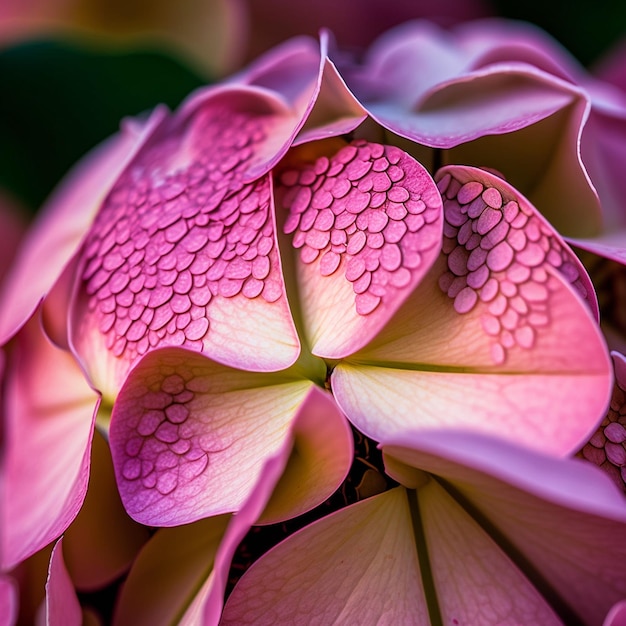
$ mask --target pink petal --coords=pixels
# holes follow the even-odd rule
[[[600,623],[612,605],[626,596],[626,573],[622,565],[626,556],[626,544],[622,539],[626,522],[626,505],[616,488],[603,473],[581,461],[552,459],[524,449],[469,433],[436,432],[426,433],[406,433],[384,449],[385,455],[437,476],[446,489],[466,510],[475,511],[482,526],[500,539],[500,545],[511,546],[510,555],[523,570],[529,564],[529,572],[541,592],[551,594],[552,604],[566,623]]]
[[[99,146],[77,165],[55,191],[24,240],[21,249],[0,293],[0,300],[12,303],[0,309],[0,344],[5,343],[25,322],[32,314],[38,304],[48,292],[78,248],[108,192],[133,156],[162,123],[166,115],[164,108],[157,108],[146,121],[128,121],[122,127],[122,131]]]
[[[260,167],[269,145],[275,154],[275,135],[285,123],[296,124],[283,109],[277,112],[275,98],[241,87],[222,87],[193,97],[137,157],[117,182],[98,215],[83,247],[77,292],[71,313],[70,332],[73,346],[97,388],[113,399],[128,370],[142,355],[159,346],[185,346],[231,366],[258,371],[273,371],[290,366],[299,354],[299,344],[287,302],[275,229],[272,192],[269,175],[247,183],[251,168]]]
[[[555,625],[563,624],[535,585],[497,543],[487,529],[483,528],[436,480],[430,480],[414,493],[409,492],[408,497],[416,501],[420,521],[417,530],[423,533],[443,624],[529,624]]]
[[[221,624],[323,623],[352,623],[429,624],[410,514],[405,491],[400,488],[367,499],[323,518],[292,535],[258,560],[239,581],[226,603]]]
[[[611,386],[611,372],[606,345],[590,311],[596,310],[588,276],[558,236],[524,199],[499,178],[467,168],[446,168],[438,176],[445,199],[444,252],[429,274],[376,339],[349,360],[336,365],[330,381],[338,403],[355,426],[379,442],[412,428],[461,427],[487,432],[541,450],[563,455],[578,449],[606,412]],[[586,305],[579,294],[588,296]]]
[[[63,540],[59,539],[52,552],[46,588],[45,623],[50,626],[79,626],[83,623],[82,612],[78,599],[64,562],[62,548]]]
[[[126,571],[149,536],[148,530],[132,521],[126,514],[117,491],[114,473],[108,445],[100,433],[96,431],[93,439],[89,488],[79,514],[64,534],[63,543],[64,559],[76,588],[82,591],[89,591],[104,588]]]
[[[146,545],[133,565],[116,606],[114,623],[127,624],[150,624],[175,621],[181,624],[195,624],[218,625],[231,561],[237,547],[264,509],[287,462],[286,455],[280,454],[267,460],[260,474],[259,480],[250,497],[236,515],[214,517],[178,527],[160,529]]]
[[[2,566],[10,568],[57,538],[68,526],[80,509],[87,489],[91,440],[98,401],[97,395],[89,388],[71,355],[51,346],[34,320],[17,336],[15,348],[7,367],[5,406],[5,453],[3,464],[2,543]]]
[[[303,164],[282,173],[277,191],[277,202],[282,212],[282,231],[289,235],[295,260],[304,325],[314,354],[331,359],[341,358],[358,350],[375,336],[424,276],[438,255],[442,227],[440,197],[427,171],[410,156],[396,148],[359,141],[344,147],[330,157],[322,156],[312,164]]]
[[[0,623],[5,624],[8,626],[12,626],[17,622],[19,604],[18,599],[18,589],[13,579],[8,576],[0,575]]]
[[[203,517],[238,510],[253,489],[265,460],[274,454],[289,454],[292,444],[292,429],[300,408],[313,386],[312,382],[303,378],[296,368],[278,373],[261,374],[231,369],[185,349],[164,349],[148,354],[132,372],[121,391],[114,407],[110,428],[111,450],[120,494],[126,510],[133,519],[148,525],[170,526],[190,522]],[[321,362],[317,366],[321,371],[324,366]]]
[[[612,607],[603,623],[603,626],[626,626],[626,600],[622,600]]]
[[[353,436],[348,423],[329,393],[323,391],[317,387],[312,387],[300,406],[292,428],[294,442],[287,466],[271,498],[258,523],[263,524],[277,523],[295,517],[308,511],[323,502],[334,493],[344,480],[350,468],[353,458]]]

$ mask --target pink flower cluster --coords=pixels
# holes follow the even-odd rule
[[[12,624],[35,612],[29,594],[40,599],[39,618],[50,624],[78,624],[94,617],[87,592],[115,590],[115,624],[413,623],[418,624],[623,624],[626,613],[626,392],[624,292],[626,253],[626,183],[621,169],[626,153],[626,92],[589,74],[543,33],[517,23],[481,20],[445,32],[427,22],[408,23],[381,36],[358,62],[322,33],[319,42],[301,37],[277,47],[236,76],[190,95],[175,113],[160,107],[144,118],[124,121],[121,131],[84,159],[64,181],[29,232],[3,286],[0,332],[3,361],[0,558],[0,622]],[[245,554],[263,527],[283,529],[255,558]],[[353,486],[356,496],[329,506]],[[47,566],[46,585],[34,575]]]

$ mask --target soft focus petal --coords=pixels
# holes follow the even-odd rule
[[[8,576],[0,575],[0,624],[8,626],[12,626],[16,623],[18,611],[18,593],[16,583]]]
[[[352,433],[347,421],[338,408],[331,395],[317,387],[312,387],[298,410],[292,429],[294,442],[287,466],[261,518],[257,523],[268,524],[290,519],[313,508],[331,496],[344,480],[352,462],[353,454],[353,440]]]
[[[604,622],[603,621],[603,626],[626,626],[626,600],[621,600],[623,601],[617,603],[614,607],[612,607]]]
[[[81,608],[63,558],[63,541],[61,538],[56,544],[52,552],[46,589],[45,619],[40,621],[47,626],[79,626],[83,623]]]
[[[626,572],[623,565],[626,554],[626,543],[623,539],[626,526],[626,503],[612,483],[596,469],[576,460],[556,460],[511,445],[468,433],[406,433],[392,445],[383,446],[385,455],[435,475],[439,484],[492,536],[550,603],[565,623],[600,623],[612,605],[623,598],[626,591]]]
[[[296,368],[279,373],[261,374],[231,369],[185,349],[164,349],[147,355],[132,372],[119,395],[113,411],[110,430],[111,449],[121,498],[130,516],[143,524],[170,526],[189,522],[206,516],[236,511],[247,498],[257,479],[266,458],[281,453],[289,455],[292,444],[292,425],[313,384],[301,376]]]
[[[321,156],[313,163],[297,163],[282,173],[277,188],[277,207],[282,213],[280,227],[285,234],[292,235],[287,244],[294,259],[305,332],[313,353],[329,359],[342,358],[363,347],[376,335],[428,271],[439,254],[442,226],[441,198],[430,176],[420,164],[398,148],[360,141],[356,141],[328,155]]]
[[[114,473],[108,446],[101,434],[97,430],[93,437],[89,486],[84,503],[77,517],[65,532],[63,540],[63,549],[64,561],[76,588],[82,591],[90,591],[102,588],[111,583],[128,569],[140,548],[147,540],[149,536],[148,530],[132,521],[127,515],[122,505],[116,486]]]
[[[71,355],[51,346],[34,320],[17,337],[8,367],[5,396],[5,454],[3,459],[2,524],[2,566],[9,568],[57,538],[68,526],[80,509],[87,489],[91,441],[98,397],[88,386]]]
[[[377,338],[356,355],[337,365],[330,380],[337,400],[349,419],[367,435],[381,442],[407,428],[464,427],[488,432],[542,450],[563,455],[578,449],[606,411],[612,382],[610,360],[600,331],[579,293],[588,296],[587,303],[595,310],[595,298],[585,271],[562,241],[525,199],[499,178],[471,168],[447,168],[438,175],[445,198],[444,252],[434,268]]]
[[[116,179],[139,148],[160,124],[167,113],[163,108],[157,108],[148,119],[127,121],[120,132],[99,146],[77,165],[55,191],[23,242],[12,271],[8,274],[0,295],[0,300],[11,304],[0,309],[0,344],[5,342],[22,326],[54,284],[65,266],[75,253],[101,205]]]
[[[285,466],[286,458],[283,454],[268,460],[261,471],[257,485],[240,511],[234,516],[220,516],[198,521],[185,526],[160,529],[143,549],[130,572],[116,607],[114,622],[117,626],[155,626],[170,624],[174,621],[180,624],[203,624],[207,626],[217,626],[220,617],[230,564],[236,548],[264,509]]]
[[[330,623],[348,623],[429,624],[410,514],[404,489],[396,489],[365,500],[321,519],[289,537],[257,561],[240,580],[226,603],[221,624]]]

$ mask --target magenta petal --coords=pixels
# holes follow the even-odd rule
[[[612,607],[603,623],[603,626],[626,626],[626,600],[622,600]]]
[[[95,415],[99,401],[97,395],[89,388],[71,355],[51,346],[34,320],[17,336],[15,349],[7,366],[5,450],[3,461],[2,526],[2,566],[9,568],[31,555],[58,537],[76,516],[83,502],[89,477],[90,449]]]
[[[442,224],[441,198],[429,174],[418,162],[398,148],[356,140],[330,156],[321,156],[312,164],[302,164],[283,172],[277,187],[277,207],[282,213],[280,223],[284,233],[292,236],[289,241],[295,260],[304,326],[313,353],[329,359],[343,358],[361,348],[376,335],[428,271],[439,254]]]
[[[0,624],[10,626],[14,626],[17,620],[19,603],[18,598],[18,589],[16,583],[8,576],[0,574]]]
[[[190,522],[208,516],[238,510],[249,495],[267,458],[278,453],[288,455],[292,446],[292,428],[300,406],[314,384],[293,370],[264,374],[248,372],[229,368],[188,350],[170,348],[155,351],[146,356],[130,374],[116,401],[110,425],[110,443],[119,491],[126,510],[135,520],[148,525],[171,526]]]
[[[99,146],[75,167],[54,193],[24,241],[13,268],[3,285],[0,300],[11,304],[0,309],[0,344],[6,342],[28,318],[41,300],[48,292],[78,248],[101,204],[117,178],[140,147],[163,121],[166,115],[164,108],[156,108],[147,121],[127,121],[122,127],[122,131]]]
[[[45,621],[47,626],[79,626],[83,623],[82,612],[78,599],[64,562],[62,548],[62,538],[56,544],[52,552],[46,588]]]

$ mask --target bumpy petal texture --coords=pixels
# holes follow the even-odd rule
[[[25,238],[12,269],[8,274],[0,296],[0,300],[11,304],[0,309],[0,344],[6,342],[28,319],[44,296],[48,293],[70,260],[77,251],[103,200],[128,162],[139,148],[162,122],[166,115],[166,109],[159,107],[145,120],[129,120],[124,123],[120,132],[95,149],[75,167],[55,191]]]
[[[5,450],[2,465],[2,538],[1,555],[3,567],[10,568],[55,539],[64,531],[79,511],[86,493],[90,463],[90,451],[95,415],[99,401],[96,393],[89,387],[71,355],[51,345],[34,320],[17,336],[7,368],[5,395]]]
[[[256,373],[228,368],[201,355],[182,349],[162,349],[150,354],[134,369],[120,393],[113,411],[110,430],[111,448],[120,494],[128,513],[143,524],[170,526],[221,513],[236,511],[249,496],[268,457],[278,454],[293,455],[290,468],[268,514],[271,521],[299,514],[322,501],[342,482],[349,466],[352,450],[350,434],[343,418],[328,393],[320,391],[313,382],[303,377],[297,366],[279,373]],[[325,369],[322,361],[317,363],[319,379],[324,380]],[[319,433],[312,425],[318,421]],[[323,432],[331,438],[323,441]],[[289,491],[297,483],[297,491]]]
[[[312,162],[300,161],[297,151],[277,183],[277,204],[282,232],[290,237],[285,246],[293,259],[305,335],[314,354],[331,359],[342,358],[360,349],[376,335],[425,275],[439,254],[443,220],[441,198],[431,177],[417,161],[398,148],[359,140],[346,145],[341,142],[328,143],[326,151]]]
[[[614,486],[601,472],[576,460],[556,460],[511,445],[467,433],[440,433],[408,434],[398,444],[383,447],[387,470],[400,481],[404,481],[403,472],[394,471],[393,462],[430,473],[432,482],[467,515],[471,517],[509,557],[565,623],[600,623],[612,605],[624,597],[626,586],[626,574],[623,565],[626,549],[624,534],[626,519],[626,503]],[[435,551],[447,548],[435,539],[433,543]],[[417,483],[417,498],[421,501],[423,491]],[[446,594],[439,595],[440,604],[445,603]],[[435,495],[439,507],[444,501]],[[445,568],[441,575],[453,575]]]
[[[172,624],[203,624],[207,626],[217,625],[220,617],[231,560],[238,545],[263,511],[286,464],[288,458],[282,454],[268,460],[260,473],[259,480],[249,499],[235,516],[221,515],[182,526],[158,530],[139,555],[130,572],[115,609],[114,623],[120,626],[156,626]]]
[[[64,561],[76,589],[87,592],[101,589],[110,584],[128,569],[140,549],[149,537],[148,529],[136,523],[128,517],[123,507],[118,493],[108,444],[97,429],[93,436],[89,486],[83,505],[78,515],[63,535],[63,553]]]
[[[615,383],[609,409],[606,416],[580,452],[579,456],[600,467],[610,476],[616,485],[626,493],[626,357],[617,351],[611,353],[614,366],[615,376]]]
[[[383,442],[407,428],[462,427],[488,432],[550,453],[565,454],[578,449],[604,414],[610,398],[612,379],[610,359],[595,318],[597,307],[591,284],[582,266],[556,232],[519,193],[501,179],[485,171],[463,167],[446,167],[436,175],[443,195],[445,217],[443,250],[437,263],[379,335],[363,349],[335,366],[330,383],[338,403],[352,422],[366,435]]]
[[[46,586],[45,617],[41,622],[47,626],[79,626],[83,623],[82,612],[74,587],[64,562],[63,555],[63,542],[61,538],[56,544],[52,552]]]

